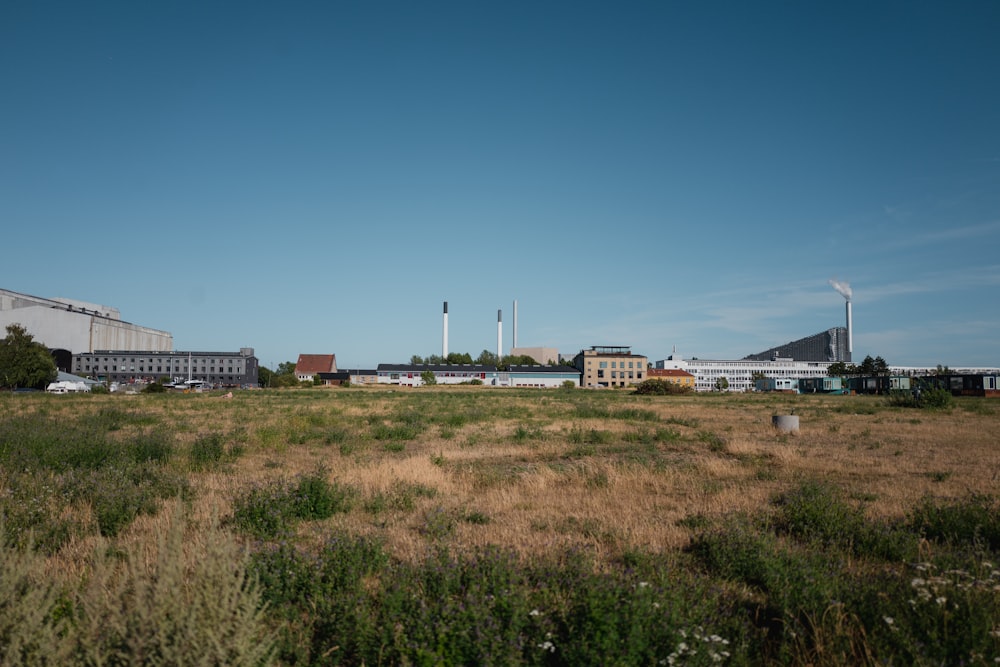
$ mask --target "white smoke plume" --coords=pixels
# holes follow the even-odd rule
[[[828,281],[830,285],[848,301],[851,301],[852,297],[852,290],[849,283],[832,279]]]

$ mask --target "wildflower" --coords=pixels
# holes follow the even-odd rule
[[[649,586],[650,585],[649,582],[643,581],[642,581],[637,585],[641,588],[645,588]]]
[[[935,599],[935,601],[939,606],[945,604],[947,600],[947,598],[943,596],[940,596]]]
[[[540,616],[541,612],[537,609],[532,609],[529,613],[530,616],[535,617]]]
[[[538,647],[544,650],[551,652],[555,652],[556,648],[552,641],[546,640],[545,642],[538,644]]]

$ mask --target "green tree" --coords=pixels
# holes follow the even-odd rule
[[[887,362],[881,356],[877,356],[873,362],[873,369],[875,374],[883,376],[889,375],[889,367]]]
[[[875,374],[875,360],[869,355],[867,355],[862,362],[858,368],[861,375],[870,376]]]
[[[258,369],[258,385],[261,387],[267,387],[271,386],[274,373],[273,371],[261,365]]]
[[[847,375],[848,368],[846,363],[842,361],[838,361],[830,364],[827,371],[828,376],[833,377],[841,377]]]
[[[294,376],[295,374],[296,362],[286,361],[284,362],[280,362],[275,372],[276,375],[289,375]]]
[[[494,367],[498,365],[499,361],[496,354],[488,350],[484,349],[476,359],[474,363],[481,365],[494,366]]]
[[[428,385],[436,385],[437,383],[436,377],[433,371],[429,370],[423,370],[420,375],[423,384]]]
[[[425,363],[423,359],[420,355],[415,355],[411,356],[409,363],[413,365],[421,365]]]
[[[451,364],[473,364],[473,359],[469,353],[449,353],[446,360],[446,363]]]
[[[7,336],[0,341],[0,381],[3,387],[12,388],[20,387],[42,389],[49,383],[55,381],[57,374],[55,363],[48,349],[42,344],[35,341],[25,328],[17,323],[6,326]]]
[[[726,391],[729,387],[729,383],[728,379],[724,376],[719,376],[715,382],[715,389],[718,391]]]

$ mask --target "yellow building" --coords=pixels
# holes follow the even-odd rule
[[[581,387],[626,387],[647,380],[648,360],[646,356],[631,353],[631,348],[627,346],[594,346],[577,354],[574,359],[574,365],[581,373]]]
[[[678,369],[664,369],[650,368],[648,371],[648,379],[660,379],[680,386],[689,388],[693,391],[695,388],[695,376],[688,372]]]

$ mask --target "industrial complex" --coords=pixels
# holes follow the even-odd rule
[[[535,359],[537,365],[498,366],[470,364],[379,364],[377,368],[338,371],[335,354],[301,354],[295,372],[299,379],[331,384],[387,384],[416,387],[425,384],[480,384],[499,387],[547,387],[626,388],[654,377],[699,391],[731,391],[778,390],[791,385],[825,389],[824,379],[831,364],[852,361],[853,333],[850,286],[830,280],[830,284],[846,298],[846,324],[735,360],[684,359],[675,349],[667,358],[651,362],[647,356],[633,352],[630,346],[595,345],[572,355],[561,355],[554,347],[519,347],[517,336],[517,301],[513,302],[513,342],[509,354]],[[60,371],[112,384],[161,381],[196,383],[219,387],[256,387],[259,379],[259,363],[253,348],[242,347],[232,351],[176,351],[171,333],[122,321],[118,308],[68,299],[37,297],[0,288],[0,326],[19,324],[51,351]],[[448,359],[448,302],[442,304],[442,359]],[[503,359],[503,311],[497,310],[496,358]],[[893,375],[920,375],[932,370],[893,368]],[[977,369],[973,372],[988,378],[999,374],[995,369]],[[984,387],[996,387],[996,378],[984,380]]]

